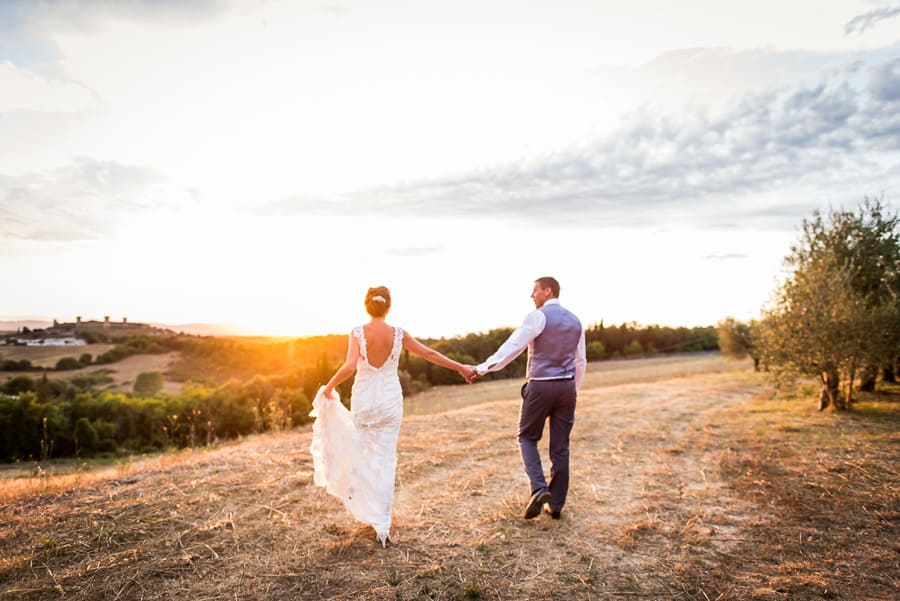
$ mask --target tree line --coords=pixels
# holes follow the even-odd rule
[[[348,336],[335,335],[274,342],[260,339],[177,336],[127,339],[106,354],[118,358],[141,352],[181,351],[182,359],[172,370],[184,383],[178,394],[162,394],[162,374],[148,371],[139,375],[130,394],[101,390],[112,380],[104,370],[61,380],[24,375],[9,379],[0,386],[0,461],[9,461],[74,456],[86,457],[96,453],[137,452],[201,445],[245,435],[288,428],[307,422],[313,396],[344,360]],[[589,360],[637,356],[655,352],[717,349],[714,327],[690,328],[641,327],[633,323],[607,327],[601,323],[585,328]],[[487,332],[446,339],[426,339],[422,341],[459,361],[475,364],[488,358],[511,333],[512,328],[500,328]],[[400,364],[401,385],[406,396],[436,385],[463,384],[457,374],[404,352]],[[524,376],[526,358],[524,354],[500,373],[486,375],[486,379]],[[342,398],[349,403],[352,379],[338,387]]]
[[[231,381],[216,388],[190,383],[177,395],[144,396],[89,389],[83,390],[61,380],[33,380],[24,376],[6,383],[0,396],[0,461],[47,460],[52,457],[87,456],[104,452],[146,452],[169,448],[204,445],[253,433],[282,430],[309,420],[310,402],[302,382],[293,375],[281,377],[257,377],[245,382]]]
[[[135,354],[179,351],[180,359],[166,375],[184,384],[179,394],[162,394],[162,374],[146,373],[138,377],[133,393],[102,391],[111,379],[103,369],[64,380],[25,376],[10,378],[0,386],[0,462],[110,452],[136,452],[206,444],[248,434],[289,428],[309,420],[310,400],[341,363],[346,352],[347,334],[281,340],[173,335],[129,336],[94,360],[89,354],[59,360],[58,369],[110,364]],[[867,200],[855,211],[816,212],[803,222],[800,237],[785,259],[786,278],[758,319],[745,324],[729,317],[714,327],[676,328],[656,326],[589,324],[585,330],[588,361],[672,352],[722,350],[731,354],[751,354],[757,367],[771,372],[779,382],[801,375],[817,377],[821,383],[820,408],[850,409],[856,389],[872,389],[877,381],[893,382],[900,371],[900,243],[898,217],[877,200]],[[423,339],[424,343],[459,361],[476,365],[490,356],[511,333],[512,328],[500,328],[448,339]],[[400,381],[406,395],[437,385],[462,384],[456,373],[404,352],[400,362]],[[523,377],[527,362],[524,353],[500,373],[487,374],[484,379]],[[342,398],[349,402],[352,378],[339,387]]]

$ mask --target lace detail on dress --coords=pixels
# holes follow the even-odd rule
[[[377,369],[369,364],[364,330],[361,326],[353,329],[352,334],[359,341],[360,351],[349,412],[339,401],[325,398],[321,387],[313,403],[313,439],[310,447],[315,469],[314,482],[340,499],[355,518],[372,525],[380,542],[384,545],[389,535],[396,465],[396,449],[402,417],[402,395],[398,375],[399,358],[402,348],[402,330],[395,327],[392,349],[386,362]]]
[[[360,350],[360,356],[368,366],[376,370],[384,368],[390,363],[395,363],[398,367],[400,353],[402,350],[402,344],[403,332],[401,328],[397,327],[393,327],[394,336],[391,351],[387,359],[384,364],[378,367],[374,367],[369,362],[367,344],[365,336],[365,331],[363,326],[358,326],[352,329],[352,333],[358,341]]]
[[[367,361],[368,361],[367,350],[364,327],[362,326],[358,326],[352,329],[352,334],[356,339],[359,344],[360,352],[361,357]]]

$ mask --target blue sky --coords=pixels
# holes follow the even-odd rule
[[[0,270],[4,277],[0,317],[128,316],[132,321],[230,323],[260,333],[310,334],[346,331],[364,318],[361,300],[367,286],[385,283],[395,292],[393,320],[421,336],[451,335],[517,324],[530,307],[528,296],[534,277],[555,274],[563,284],[562,300],[589,323],[633,321],[671,325],[712,324],[728,315],[749,320],[769,298],[802,220],[817,209],[852,208],[869,195],[896,206],[900,177],[900,5],[895,2],[570,2],[385,2],[171,1],[12,1],[0,3]]]

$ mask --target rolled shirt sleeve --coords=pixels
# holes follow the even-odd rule
[[[521,324],[498,349],[495,353],[482,363],[475,367],[479,375],[501,370],[521,354],[536,337],[541,334],[546,324],[546,318],[541,310],[534,310],[527,315]]]

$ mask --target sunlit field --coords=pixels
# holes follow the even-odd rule
[[[409,399],[422,414],[408,413],[402,429],[391,544],[383,551],[370,528],[354,522],[338,501],[312,485],[309,425],[285,433],[255,436],[213,448],[166,453],[86,473],[6,481],[0,503],[0,594],[9,599],[142,599],[230,598],[251,599],[626,599],[747,600],[891,599],[898,589],[897,518],[900,513],[900,403],[896,394],[863,396],[853,416],[816,412],[813,392],[802,385],[776,395],[763,374],[752,373],[749,360],[734,362],[713,355],[622,361],[592,367],[580,398],[572,442],[573,482],[562,521],[520,518],[528,492],[514,437],[519,382],[492,382],[434,390]]]
[[[651,381],[700,373],[745,370],[747,366],[746,362],[729,359],[717,352],[662,356],[645,359],[624,359],[588,363],[583,389],[601,386],[607,387],[630,382]],[[409,415],[436,413],[492,401],[518,398],[522,384],[517,378],[493,381],[481,382],[476,386],[442,386],[408,397],[405,402],[404,412]]]
[[[77,358],[85,353],[91,354],[94,358],[114,348],[115,344],[90,344],[81,346],[70,345],[62,346],[22,346],[6,345],[0,346],[0,357],[4,360],[29,360],[35,366],[51,368],[55,366],[58,360],[67,357]]]

